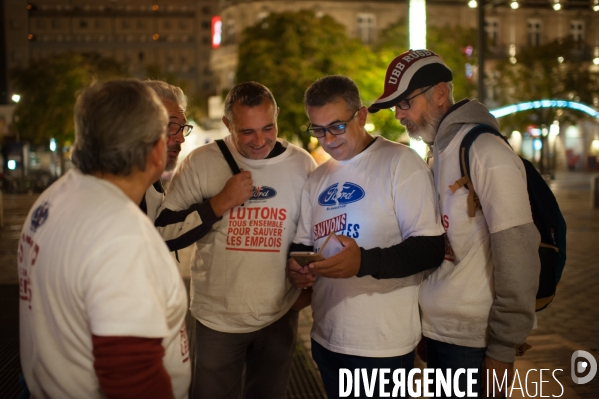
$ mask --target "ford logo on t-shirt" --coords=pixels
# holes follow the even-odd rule
[[[275,197],[277,195],[277,191],[274,188],[266,186],[255,186],[254,189],[251,199],[267,199]]]
[[[365,192],[361,187],[354,183],[348,182],[343,183],[335,183],[324,190],[318,197],[318,203],[322,206],[328,206],[343,205],[355,202],[360,200],[365,196]]]

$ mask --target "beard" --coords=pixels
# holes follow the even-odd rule
[[[421,115],[417,121],[411,121],[405,120],[400,122],[406,127],[410,138],[415,140],[422,141],[430,146],[433,144],[436,136],[438,126],[443,116],[443,111],[440,109],[435,109],[433,105],[429,102],[426,112]]]
[[[171,171],[176,167],[178,158],[178,154],[174,157],[169,156],[168,152],[167,153],[167,159],[165,169],[165,171]],[[175,144],[167,147],[167,151],[177,151],[179,153],[181,150],[181,145],[178,143]]]

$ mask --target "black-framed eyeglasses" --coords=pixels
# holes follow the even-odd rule
[[[354,113],[351,118],[346,121],[334,124],[325,127],[313,126],[309,126],[306,131],[316,138],[321,138],[325,136],[327,131],[331,134],[335,136],[344,134],[346,131],[347,124],[354,118],[359,110],[358,108]]]
[[[411,97],[407,98],[404,99],[395,104],[395,106],[391,107],[391,110],[395,111],[395,107],[399,107],[402,110],[406,110],[410,109],[411,106],[410,101],[411,101],[415,98],[425,93],[429,90],[435,86],[433,85],[423,90],[419,93]]]
[[[183,136],[186,137],[190,134],[194,126],[190,125],[182,125],[176,122],[169,122],[167,126],[167,134],[170,136],[174,136],[178,134],[178,133],[182,131],[183,132]]]

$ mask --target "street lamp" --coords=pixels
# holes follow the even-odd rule
[[[11,98],[13,102],[18,103],[20,100],[20,95],[18,94],[13,94]]]

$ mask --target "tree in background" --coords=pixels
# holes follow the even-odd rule
[[[597,76],[589,70],[588,63],[577,57],[577,43],[570,37],[564,39],[559,39],[540,46],[533,46],[523,49],[517,56],[517,61],[514,65],[508,59],[502,60],[496,68],[500,75],[497,87],[498,96],[502,105],[542,99],[559,99],[577,101],[592,104],[594,94],[599,90]],[[534,123],[539,124],[550,124],[556,119],[558,112],[567,114],[572,111],[553,109],[539,109],[521,113],[517,113],[506,117],[506,121],[514,125],[521,127]],[[581,116],[577,112],[576,119]]]
[[[206,116],[203,110],[207,109],[207,98],[197,96],[190,88],[189,81],[180,79],[178,75],[174,73],[164,71],[159,65],[152,64],[145,67],[145,75],[139,78],[143,80],[147,79],[160,80],[167,82],[172,85],[180,87],[187,96],[188,98],[188,105],[185,113],[188,119],[199,123]]]
[[[364,81],[368,80],[370,64],[376,62],[374,54],[357,40],[348,38],[345,27],[329,16],[316,17],[314,12],[305,10],[296,12],[273,13],[256,25],[246,29],[239,47],[239,57],[237,75],[237,82],[253,80],[266,85],[273,93],[281,110],[278,120],[280,135],[289,140],[298,139],[305,148],[309,148],[310,137],[306,130],[308,120],[304,112],[303,101],[304,92],[317,78],[333,74],[340,74],[352,77],[363,91]]]
[[[497,86],[497,95],[502,105],[544,99],[580,101],[592,105],[593,97],[599,90],[599,80],[597,75],[589,70],[589,63],[581,60],[577,51],[581,46],[570,37],[563,39],[559,39],[540,46],[526,47],[517,56],[517,62],[513,65],[508,58],[500,62],[497,67],[499,78]],[[583,117],[580,113],[566,109],[548,108],[543,108],[516,113],[503,118],[502,125],[511,126],[512,130],[526,131],[527,126],[549,127],[555,120],[568,121],[575,121]],[[541,153],[540,169],[542,173],[547,173],[544,159],[546,154],[544,149]],[[540,136],[545,149],[545,136]]]
[[[476,47],[477,43],[477,29],[473,28],[465,28],[458,26],[453,27],[428,27],[427,32],[427,48],[439,55],[453,72],[454,98],[457,102],[464,98],[474,98],[477,92],[477,82],[476,75],[471,74],[467,69],[467,64],[474,68],[478,65],[478,51]]]
[[[72,143],[74,139],[73,109],[78,92],[95,80],[105,80],[127,76],[125,67],[113,59],[103,57],[95,53],[62,53],[31,62],[28,66],[15,68],[10,71],[10,77],[15,89],[22,96],[14,112],[14,128],[21,139],[36,144],[44,144],[49,142],[51,138],[55,138],[60,157],[64,171],[63,149]]]
[[[272,90],[281,108],[279,119],[280,135],[290,140],[297,138],[306,149],[311,140],[305,129],[308,122],[302,102],[304,92],[313,81],[325,75],[338,74],[349,76],[358,84],[364,105],[369,105],[381,94],[387,66],[398,55],[408,50],[407,24],[403,19],[383,30],[380,34],[376,45],[369,47],[347,36],[346,27],[327,15],[318,18],[312,11],[273,13],[256,25],[246,29],[239,47],[239,60],[237,74],[237,82],[254,80],[264,84]],[[442,56],[454,73],[455,97],[460,98],[472,95],[476,86],[472,79],[467,78],[464,71],[466,62],[476,65],[475,54],[468,59],[461,51],[475,42],[476,34],[475,29],[451,28],[429,28],[430,48]],[[382,110],[369,116],[369,121],[374,124],[375,132],[396,142],[406,130],[395,120],[393,112]]]

